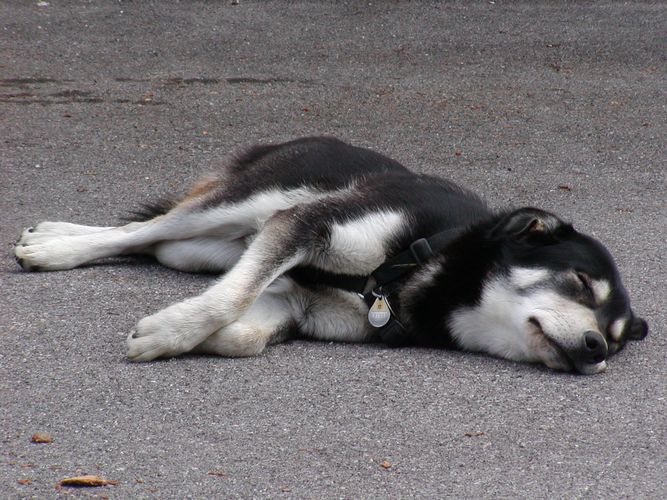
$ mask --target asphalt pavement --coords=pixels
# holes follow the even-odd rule
[[[0,339],[0,498],[225,498],[666,498],[667,428],[665,341],[667,181],[667,5],[662,2],[294,2],[22,1],[1,0],[0,5]],[[68,272],[24,273],[15,264],[11,247],[22,229],[45,219],[108,226],[145,201],[182,190],[233,150],[258,142],[284,140],[311,134],[328,134],[387,153],[416,170],[447,176],[479,192],[493,207],[536,205],[556,212],[606,243],[616,257],[637,312],[647,318],[652,332],[644,342],[632,344],[610,361],[608,372],[587,378],[470,354],[378,346],[298,342],[277,346],[253,360],[189,356],[141,365],[126,361],[124,338],[139,318],[204,289],[215,277],[177,273],[145,260],[115,259]],[[57,486],[62,479],[85,474],[99,476],[116,484],[78,489]],[[32,443],[35,433],[50,435],[51,443]]]

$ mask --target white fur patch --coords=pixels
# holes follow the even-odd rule
[[[388,211],[367,214],[360,218],[340,224],[334,224],[331,230],[329,245],[329,250],[326,256],[325,269],[331,271],[344,271],[349,274],[363,274],[371,272],[386,259],[386,245],[388,240],[403,228],[405,219],[401,213]]]
[[[15,256],[22,260],[25,268],[38,267],[43,270],[56,270],[69,269],[97,259],[132,252],[138,252],[155,243],[166,240],[181,240],[214,236],[235,240],[258,232],[269,218],[278,211],[300,204],[307,204],[321,199],[345,196],[354,188],[353,184],[346,188],[332,191],[320,191],[310,188],[300,188],[286,191],[277,189],[260,192],[239,203],[225,205],[202,211],[192,211],[187,204],[179,206],[167,215],[157,217],[149,221],[132,223],[116,228],[92,228],[64,223],[44,222],[32,230],[26,230],[15,248]],[[189,267],[187,262],[182,267]]]
[[[238,320],[223,328],[214,332],[193,350],[200,352],[237,357],[257,355],[262,352],[267,344],[274,340],[280,340],[275,337],[281,328],[289,321],[291,314],[287,298],[280,294],[270,293],[266,290]]]
[[[370,326],[367,321],[367,307],[357,294],[333,289],[316,293],[304,290],[300,293],[294,294],[289,297],[299,327],[303,334],[320,340],[350,342],[358,342],[363,341],[370,337],[372,333]]]
[[[307,187],[288,190],[275,189],[259,192],[240,202],[223,205],[200,213],[201,224],[205,226],[218,226],[222,229],[216,234],[234,238],[241,237],[260,230],[266,221],[276,212],[290,208],[297,205],[308,204],[326,198],[333,198],[349,194],[353,186],[344,189],[331,191],[321,191]],[[230,227],[237,227],[237,234],[230,233]]]
[[[160,263],[166,266],[186,272],[221,271],[230,269],[239,259],[245,249],[243,242],[238,240],[229,241],[222,237],[201,237],[184,240],[167,241],[157,244],[153,252]]]
[[[480,303],[476,306],[465,308],[453,314],[449,322],[452,334],[464,349],[483,352],[517,361],[541,361],[547,364],[547,358],[554,356],[545,349],[545,344],[534,342],[535,330],[530,324],[530,319],[534,317],[539,323],[544,335],[564,349],[575,349],[582,344],[584,331],[597,330],[597,321],[592,310],[549,289],[540,289],[528,294],[520,294],[512,287],[513,281],[508,282],[503,278],[499,278],[486,285]]]
[[[453,336],[465,350],[485,352],[494,355],[517,361],[538,361],[539,357],[530,350],[530,345],[528,341],[526,324],[529,317],[524,297],[515,293],[513,289],[508,287],[504,280],[495,280],[485,288],[479,305],[462,309],[454,313],[449,320],[449,326]]]
[[[127,338],[128,357],[136,361],[146,361],[165,356],[174,356],[191,350],[205,340],[213,333],[228,326],[241,318],[270,284],[288,269],[292,268],[303,260],[303,255],[297,252],[277,265],[272,263],[271,244],[272,235],[262,232],[244,254],[235,266],[203,294],[172,305],[139,321],[134,332]]]
[[[620,340],[622,334],[626,326],[627,319],[621,318],[614,321],[609,328],[609,332],[613,340],[617,341]]]
[[[611,291],[611,286],[607,280],[591,280],[591,287],[595,296],[596,302],[597,304],[601,304],[605,302],[609,296]]]
[[[433,260],[428,262],[414,273],[414,275],[406,282],[401,294],[401,301],[410,301],[410,297],[414,295],[421,290],[432,284],[435,280],[436,274],[442,269],[443,263],[437,260]]]
[[[551,273],[545,269],[535,268],[516,268],[512,270],[510,279],[513,286],[520,289],[528,288],[549,278]]]

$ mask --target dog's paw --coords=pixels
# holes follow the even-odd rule
[[[31,271],[47,271],[72,269],[81,263],[70,236],[56,236],[47,238],[28,238],[22,237],[15,246],[14,252],[16,260],[23,269]]]
[[[25,230],[15,245],[14,252],[16,259],[20,266],[27,270],[34,271],[42,271],[71,269],[89,260],[87,240],[93,234],[101,232],[111,228],[76,225],[64,222],[50,222],[46,221]]]
[[[127,338],[127,355],[133,361],[149,361],[161,357],[172,357],[190,351],[203,340],[216,330],[216,323],[208,317],[206,309],[201,307],[200,301],[195,298],[190,300],[175,304],[157,313],[140,320],[135,328]]]

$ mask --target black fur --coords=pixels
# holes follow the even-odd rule
[[[143,222],[165,214],[175,207],[178,202],[176,198],[163,197],[151,202],[141,203],[139,208],[131,211],[126,215],[121,217],[121,220],[125,222]]]

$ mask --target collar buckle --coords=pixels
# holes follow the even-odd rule
[[[434,255],[434,253],[427,239],[425,238],[421,238],[414,241],[409,247],[411,253],[417,265],[421,265],[427,260]]]

